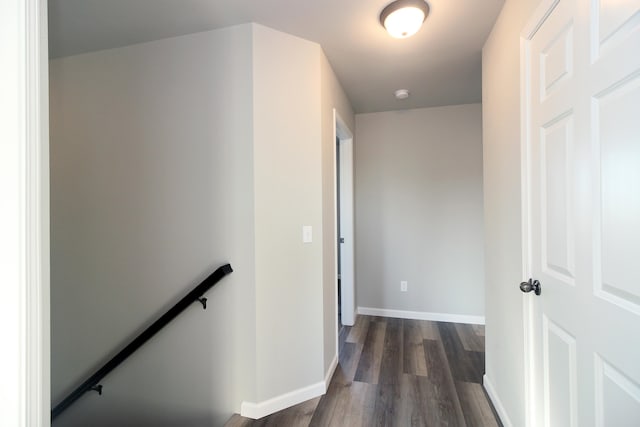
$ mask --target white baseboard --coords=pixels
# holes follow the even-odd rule
[[[483,376],[483,385],[488,395],[491,400],[496,411],[504,427],[512,427],[513,425],[501,401],[496,392],[494,387],[491,382],[485,373]]]
[[[324,390],[325,394],[328,389],[333,375],[338,364],[338,354],[336,354],[329,367],[325,375],[324,382]]]
[[[253,419],[258,419],[295,405],[322,395],[325,393],[325,381],[319,382],[275,397],[262,402],[256,403],[243,401],[241,405],[241,416]]]
[[[240,415],[247,418],[258,419],[298,404],[325,394],[328,388],[333,375],[338,363],[338,356],[336,353],[325,375],[324,381],[319,382],[275,397],[259,403],[248,402],[244,401],[241,404]]]
[[[485,323],[485,316],[466,315],[442,313],[420,312],[414,311],[396,310],[375,308],[363,307],[358,307],[357,312],[359,314],[384,317],[389,317],[407,319],[424,320],[448,322],[484,325]]]

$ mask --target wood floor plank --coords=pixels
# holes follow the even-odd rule
[[[360,322],[342,333],[339,362],[326,394],[320,397],[258,420],[252,420],[236,416],[231,418],[225,427],[300,427],[309,425],[315,427],[356,427],[387,426],[391,427],[502,426],[480,382],[484,368],[484,352],[467,350],[471,348],[479,349],[478,342],[470,334],[481,338],[478,328],[448,323],[405,320],[365,316],[359,316]],[[414,348],[421,343],[422,351]],[[423,361],[416,360],[421,354]]]
[[[480,336],[484,337],[485,335],[485,326],[483,325],[472,325],[472,327],[475,333]],[[484,351],[484,350],[485,349],[481,350]]]
[[[353,381],[363,346],[359,344],[345,342],[345,343],[339,356],[339,366],[338,364],[339,371],[343,374],[337,376],[337,380],[344,383]]]
[[[372,384],[377,384],[379,380],[380,370],[384,345],[386,326],[386,322],[376,321],[372,321],[369,325],[367,334],[354,378],[355,381],[365,382]]]
[[[351,327],[342,325],[339,329],[338,337],[339,345],[339,349],[342,349],[342,347],[346,341],[347,338],[351,330]]]
[[[265,417],[267,421],[259,426],[270,427],[284,426],[291,427],[307,427],[310,423],[316,408],[321,398],[318,397],[313,399],[306,401],[287,409],[278,412],[269,417]]]
[[[466,425],[457,393],[453,377],[449,366],[448,359],[441,342],[432,340],[425,340],[424,344],[427,363],[428,378],[432,385],[431,394],[430,398],[437,402],[437,414],[436,418],[444,425],[457,426],[464,426]]]
[[[394,426],[394,420],[396,419],[395,406],[400,396],[400,384],[394,383],[389,384],[379,384],[377,387],[377,391],[373,416],[373,426],[380,427],[389,427]]]
[[[347,383],[332,383],[327,393],[323,396],[309,425],[313,427],[340,426],[370,426],[372,422],[377,389],[375,385],[358,382],[351,382]]]
[[[342,388],[337,398],[337,403],[330,422],[327,426],[334,427],[352,426],[357,427],[368,427],[372,424],[373,420],[377,386],[371,384],[359,382],[353,382]]]
[[[384,340],[382,350],[378,380],[372,384],[378,384],[373,415],[373,421],[375,426],[393,426],[397,417],[395,413],[400,391],[400,378],[402,374],[402,319],[386,319]],[[375,322],[381,324],[381,322]]]
[[[323,427],[329,425],[341,395],[340,390],[345,387],[345,383],[343,383],[332,380],[326,394],[321,399],[309,424],[310,427]],[[334,376],[334,380],[340,368],[338,367]]]
[[[468,427],[500,427],[501,425],[497,420],[481,385],[476,383],[460,382],[456,382],[456,387]]]
[[[438,404],[437,400],[433,398],[433,385],[427,377],[412,375],[404,375],[402,379],[400,393],[400,400],[397,404],[397,426],[431,426],[436,427],[442,425],[441,420],[438,419]]]
[[[389,318],[386,323],[384,343],[378,384],[394,384],[399,383],[403,372],[403,320]]]
[[[415,320],[419,326],[422,334],[423,339],[434,340],[440,340],[439,330],[438,329],[437,322],[424,320]]]
[[[478,351],[467,352],[467,357],[469,361],[469,368],[472,373],[471,375],[472,381],[481,385],[483,381],[483,377],[485,369],[485,353]]]
[[[345,342],[357,343],[364,344],[367,334],[371,318],[370,316],[359,315],[356,319],[355,324],[351,327],[348,335]]]
[[[455,408],[452,400],[448,398],[437,398],[440,387],[436,386],[426,377],[404,374],[399,383],[391,384],[379,384],[374,413],[374,426],[395,427],[441,427],[445,426],[462,427],[466,425],[462,414]]]
[[[427,376],[426,361],[424,352],[422,328],[421,329],[420,321],[412,320],[403,320],[403,372],[406,374],[412,374],[420,376]]]
[[[464,348],[467,351],[484,352],[484,338],[481,336],[476,334],[473,325],[461,324],[456,323],[455,326],[456,330]]]
[[[224,427],[251,427],[253,420],[246,418],[243,417],[238,414],[234,414],[230,419],[225,425]]]
[[[481,383],[484,369],[484,357],[477,354],[479,352],[469,352],[465,350],[456,329],[455,324],[444,322],[439,322],[438,325],[442,344],[445,350],[451,371],[454,379],[458,381]]]

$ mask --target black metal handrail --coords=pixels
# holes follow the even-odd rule
[[[207,299],[202,296],[206,292],[225,276],[229,274],[233,271],[229,263],[217,269],[151,325],[146,329],[104,365],[52,409],[51,414],[51,420],[55,418],[82,396],[85,392],[93,390],[102,395],[102,387],[99,382],[165,326],[169,323],[187,307],[195,301],[200,301],[205,309]]]

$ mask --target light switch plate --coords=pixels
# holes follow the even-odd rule
[[[313,238],[312,235],[312,226],[303,226],[302,229],[303,243],[311,243]]]

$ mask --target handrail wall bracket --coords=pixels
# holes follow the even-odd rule
[[[206,297],[202,297],[198,298],[198,300],[202,305],[204,310],[205,309],[206,311],[207,305],[207,298]]]

